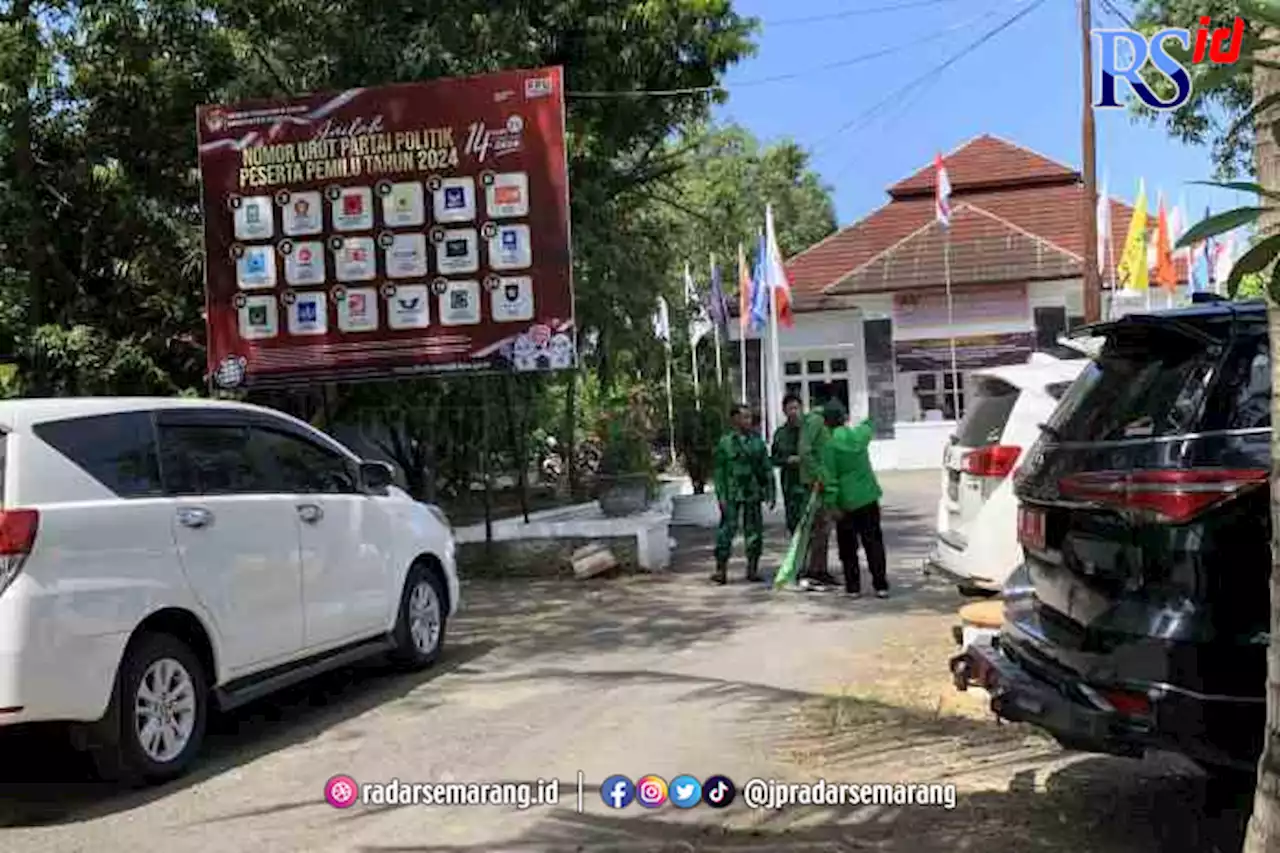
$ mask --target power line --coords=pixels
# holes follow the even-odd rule
[[[892,104],[918,86],[941,74],[945,70],[989,41],[1043,4],[1046,0],[1034,0],[1030,4],[1013,15],[941,63],[892,93],[882,100],[845,123],[812,147],[810,151],[815,151],[855,126],[861,126],[887,105]]]
[[[1100,0],[1101,5],[1111,14],[1119,19],[1131,29],[1136,29],[1133,21],[1110,0]]]
[[[779,83],[825,73],[902,52],[939,39],[971,26],[987,17],[983,15],[935,31],[912,41],[805,70],[732,83],[732,88],[738,88]],[[629,97],[676,97],[708,93],[727,92],[729,87],[722,84],[707,86],[652,90],[578,91],[566,91],[566,97],[585,99],[605,99]]]
[[[945,3],[957,2],[957,0],[909,0],[905,2],[889,5],[847,10],[839,12],[798,17],[764,22],[764,28],[767,30],[772,27],[799,25],[832,21],[876,13],[881,13],[941,5]]]

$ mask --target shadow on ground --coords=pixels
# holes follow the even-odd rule
[[[1242,791],[1223,804],[1204,778],[1173,759],[1158,757],[1142,761],[1092,756],[1072,756],[1024,727],[933,715],[851,698],[813,697],[756,685],[647,672],[593,673],[595,679],[705,682],[701,688],[729,701],[755,700],[755,713],[777,715],[781,707],[793,707],[784,747],[812,755],[817,763],[789,778],[860,782],[957,782],[961,790],[954,809],[924,806],[886,807],[791,807],[777,811],[750,812],[740,799],[724,812],[634,809],[612,814],[591,797],[584,815],[565,810],[554,811],[516,839],[475,845],[361,846],[360,853],[520,853],[527,851],[612,851],[618,853],[745,851],[796,853],[803,851],[901,851],[905,853],[949,853],[956,850],[1014,850],[1035,853],[1131,853],[1179,851],[1238,851],[1250,803]],[[589,780],[592,791],[603,780]]]
[[[405,696],[423,684],[458,669],[490,651],[491,644],[474,642],[449,646],[436,667],[422,673],[398,674],[378,659],[332,672],[227,714],[212,716],[204,750],[190,774],[166,785],[133,790],[97,779],[86,757],[70,749],[64,735],[52,728],[0,730],[0,827],[48,825],[86,820],[136,808],[279,750],[316,738],[332,727],[375,708]]]

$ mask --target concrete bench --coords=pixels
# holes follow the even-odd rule
[[[631,516],[612,518],[604,516],[596,502],[532,513],[527,524],[522,517],[495,520],[492,525],[492,538],[495,543],[514,543],[529,540],[563,540],[569,552],[591,541],[634,540],[635,565],[646,571],[659,571],[669,567],[671,562],[670,513],[661,506],[644,513]],[[454,531],[459,545],[483,545],[486,541],[485,524],[479,523]]]

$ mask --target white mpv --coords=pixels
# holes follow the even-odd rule
[[[460,605],[453,534],[443,512],[413,500],[392,483],[392,469],[384,463],[363,461],[333,439],[299,420],[256,406],[196,399],[79,398],[0,401],[0,726],[53,721],[70,723],[76,745],[91,751],[106,773],[156,782],[183,773],[200,748],[211,708],[230,709],[322,671],[386,652],[408,669],[430,666],[441,652],[447,621]]]

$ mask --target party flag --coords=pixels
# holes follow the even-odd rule
[[[1140,187],[1117,271],[1119,283],[1128,290],[1146,290],[1148,286],[1148,258],[1146,233],[1147,229],[1147,205],[1144,181],[1140,181]]]

